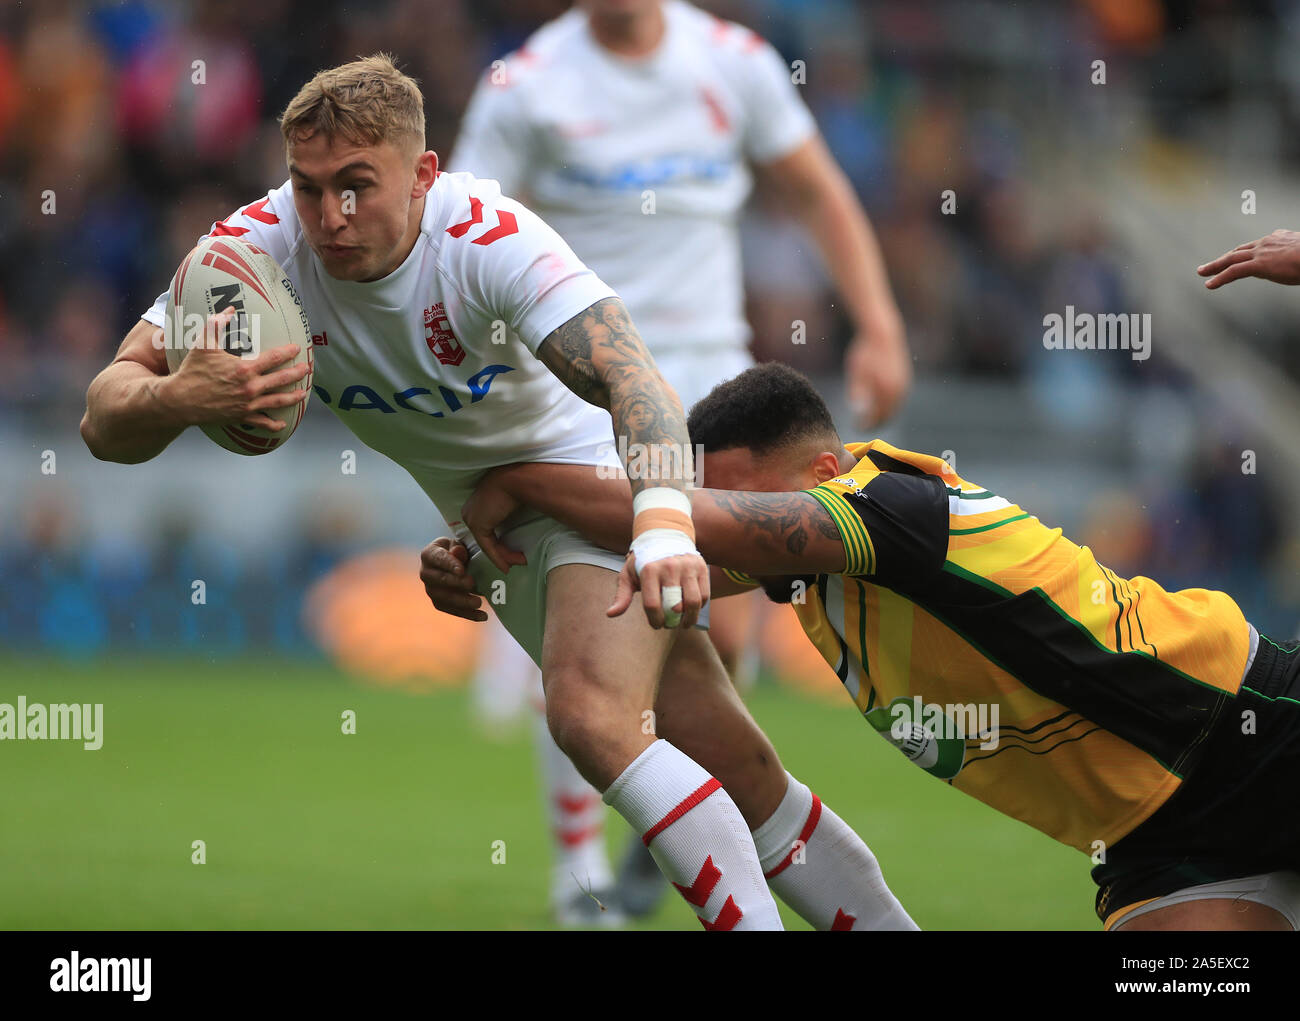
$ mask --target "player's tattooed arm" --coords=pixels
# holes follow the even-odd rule
[[[844,568],[846,559],[840,535],[827,511],[815,499],[801,492],[753,492],[691,489],[690,494],[699,550],[710,562],[750,574],[796,573],[833,573]],[[495,468],[484,476],[464,510],[462,519],[483,542],[508,515],[523,505],[550,516],[607,549],[625,552],[631,539],[632,501],[626,478],[605,476],[592,466],[543,463],[520,463]],[[714,596],[743,589],[731,583],[719,586]]]
[[[803,492],[751,492],[716,490],[691,490],[690,494],[698,549],[709,563],[730,568],[761,580],[779,576],[812,578],[819,574],[842,573],[847,565],[846,553],[834,521],[817,500]],[[611,618],[625,613],[638,586],[635,575],[627,564],[620,575],[616,599],[606,612]]]
[[[708,561],[756,576],[767,575],[843,572],[846,565],[846,555],[840,534],[829,514],[817,500],[804,492],[749,492],[722,490],[696,490],[691,493],[698,548]]]
[[[539,347],[536,355],[570,389],[585,400],[611,412],[615,437],[626,437],[625,450],[645,450],[645,461],[629,473],[633,495],[645,488],[647,477],[657,485],[683,490],[690,471],[690,446],[681,401],[659,372],[620,299],[613,297],[601,300],[556,329]]]
[[[840,534],[825,507],[803,492],[759,492],[695,489],[689,491],[699,550],[708,562],[753,575],[836,573],[846,568],[846,556]],[[625,550],[631,537],[632,503],[626,479],[600,477],[591,466],[526,463],[499,467],[486,475],[463,512],[463,519],[483,541],[516,507],[527,506],[554,518],[609,549]]]

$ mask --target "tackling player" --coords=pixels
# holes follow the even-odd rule
[[[1078,545],[1006,499],[959,477],[944,460],[875,442],[843,445],[822,400],[807,379],[787,367],[767,363],[717,387],[690,412],[690,436],[705,449],[705,479],[716,488],[692,492],[698,546],[711,563],[726,565],[731,590],[758,583],[775,602],[792,602],[803,627],[873,728],[929,773],[1094,858],[1098,915],[1109,929],[1300,928],[1300,825],[1295,818],[1295,792],[1300,781],[1300,642],[1276,643],[1251,627],[1229,595],[1200,589],[1167,592],[1149,578],[1119,578]],[[608,482],[599,501],[588,495],[580,506],[563,496],[576,469],[531,464],[491,472],[466,509],[466,521],[495,557],[512,558],[491,534],[492,519],[524,498],[601,542],[616,542],[628,528],[626,487]],[[627,567],[611,615],[623,614],[638,583]]]
[[[756,172],[778,188],[823,255],[855,330],[845,361],[846,396],[865,426],[891,415],[907,388],[911,369],[902,326],[870,222],[827,149],[782,57],[754,32],[678,0],[586,0],[535,32],[519,50],[492,65],[471,100],[448,167],[495,180],[544,218],[627,304],[648,349],[687,410],[716,384],[753,365],[744,306],[738,219]],[[548,738],[543,723],[538,734],[556,853],[552,896],[558,915],[578,919],[594,905],[568,878],[572,871],[592,876],[598,889],[608,881],[600,800]],[[492,718],[540,683],[528,658],[491,623],[474,686],[486,717]],[[758,610],[754,599],[735,599],[710,607],[710,636],[733,677],[752,675]],[[648,910],[662,884],[633,883],[635,861],[629,861],[620,876],[619,900],[636,915]]]
[[[267,251],[291,277],[318,338],[313,391],[363,442],[402,465],[447,518],[453,518],[483,472],[506,461],[533,460],[616,468],[611,431],[656,451],[689,451],[681,405],[658,374],[621,302],[542,220],[487,181],[438,171],[436,154],[425,149],[423,101],[417,86],[381,54],[318,73],[291,101],[280,120],[291,179],[210,231],[240,237]],[[522,514],[507,530],[507,540],[529,555],[529,567],[510,578],[501,617],[543,668],[551,732],[581,772],[634,827],[708,929],[781,928],[768,884],[816,927],[914,927],[888,890],[866,845],[782,768],[770,744],[739,703],[703,634],[691,628],[708,592],[708,575],[693,543],[681,468],[653,485],[634,477],[638,537],[632,543],[652,618],[663,623],[661,591],[678,590],[682,631],[659,631],[631,619],[612,624],[599,609],[612,597],[623,558],[598,549],[551,519]],[[267,392],[302,378],[303,368],[276,368],[295,353],[293,344],[246,361],[220,351],[225,314],[209,321],[209,344],[189,352],[175,375],[168,375],[164,349],[165,292],[126,337],[114,361],[90,384],[81,435],[96,458],[129,463],[150,460],[192,423],[244,423],[279,429],[263,412],[305,396]],[[494,579],[492,564],[480,555],[469,569],[485,587]],[[786,867],[798,840],[804,840],[805,865]],[[660,735],[643,725],[650,707],[659,707]]]

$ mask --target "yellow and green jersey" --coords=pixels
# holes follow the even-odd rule
[[[923,768],[1001,811],[1087,853],[1117,841],[1154,812],[1176,789],[1222,707],[1237,693],[1248,661],[1251,630],[1235,602],[1224,593],[1198,589],[1167,592],[1148,578],[1123,579],[1096,562],[1092,553],[1007,500],[962,479],[940,458],[907,452],[878,440],[846,447],[859,461],[852,471],[808,491],[828,511],[840,531],[848,560],[843,575],[821,575],[795,610],[809,637],[875,728]]]

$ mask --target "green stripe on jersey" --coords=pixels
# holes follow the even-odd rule
[[[949,529],[949,535],[962,535],[979,533],[998,528],[1006,524],[1030,517],[1031,515],[1025,512],[987,525],[965,529]]]
[[[847,575],[871,574],[874,569],[870,540],[864,525],[842,498],[833,493],[813,489],[804,491],[815,498],[830,515],[840,534],[846,555],[846,565],[843,573]]]
[[[752,587],[759,584],[757,580],[746,573],[723,567],[722,570],[725,576],[736,583]]]
[[[971,582],[1002,596],[1011,597],[1017,594],[988,579],[967,570],[955,564],[951,561],[947,561],[942,568],[942,571]]]

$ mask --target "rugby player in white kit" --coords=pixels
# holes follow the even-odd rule
[[[314,353],[316,394],[360,439],[405,467],[447,518],[452,517],[485,469],[514,460],[600,465],[614,429],[631,440],[664,449],[687,450],[682,409],[649,358],[621,303],[548,226],[489,181],[438,172],[436,154],[425,150],[423,103],[418,87],[381,54],[321,72],[299,92],[281,118],[290,173],[287,183],[215,225],[210,234],[238,235],[273,255],[293,282],[322,343]],[[693,549],[681,478],[635,485],[643,516],[637,547],[652,616],[660,589],[681,589],[681,630],[653,629],[641,620],[607,621],[620,561],[548,519],[520,519],[504,538],[528,557],[528,567],[511,571],[502,615],[512,633],[542,665],[552,734],[584,775],[636,830],[707,929],[780,928],[769,886],[817,928],[915,928],[888,889],[866,844],[781,767],[770,744],[725,683],[712,685],[707,640],[691,627],[707,594],[707,570]],[[305,367],[284,368],[293,344],[241,361],[221,351],[217,338],[230,313],[211,317],[208,347],[195,347],[172,376],[167,373],[162,329],[165,293],[127,335],[114,361],[90,384],[81,436],[99,459],[135,464],[155,457],[190,424],[239,422],[277,428],[263,411],[302,399],[304,392],[270,392],[304,377]],[[486,558],[476,557],[469,570],[481,586],[498,577]],[[644,711],[654,704],[673,726],[646,733]]]
[[[496,181],[536,212],[623,298],[659,370],[688,409],[714,386],[752,366],[742,284],[739,217],[757,171],[781,189],[828,265],[856,332],[844,365],[847,396],[862,426],[874,424],[894,411],[910,380],[910,363],[899,315],[869,221],[821,138],[784,61],[761,36],[679,0],[586,0],[533,33],[521,49],[492,64],[475,91],[447,166]],[[531,693],[555,856],[552,903],[561,920],[590,921],[594,902],[575,889],[570,875],[582,875],[599,891],[613,882],[605,852],[602,801],[549,739],[540,705],[540,679],[526,654],[490,621],[475,679],[476,702],[488,725],[509,718],[526,693]],[[753,673],[761,600],[756,595],[729,599],[709,607],[710,634],[725,664],[742,687]],[[663,884],[650,880],[655,866],[630,855],[622,865],[615,900],[635,915],[649,910]]]

